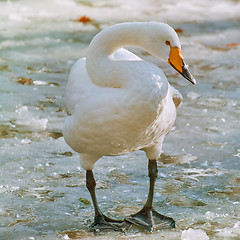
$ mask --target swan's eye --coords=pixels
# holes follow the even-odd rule
[[[166,41],[166,45],[170,45],[170,41]]]

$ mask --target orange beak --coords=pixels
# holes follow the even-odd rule
[[[168,62],[172,67],[176,70],[185,78],[193,84],[196,84],[196,81],[192,75],[189,71],[188,69],[188,65],[185,62],[183,58],[181,50],[177,47],[172,47],[170,44],[170,52]]]

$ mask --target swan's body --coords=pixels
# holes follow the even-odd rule
[[[142,149],[147,152],[148,158],[153,159],[159,158],[163,139],[173,125],[176,117],[176,109],[173,99],[177,102],[181,99],[181,95],[174,88],[169,85],[165,76],[159,68],[152,64],[141,61],[138,57],[123,49],[119,49],[120,57],[135,57],[136,61],[140,61],[140,68],[135,70],[142,71],[139,76],[135,76],[133,67],[132,74],[133,78],[131,84],[123,88],[105,88],[97,86],[93,84],[86,70],[85,66],[86,62],[84,58],[79,60],[72,69],[67,87],[67,106],[68,112],[73,115],[67,117],[65,124],[64,135],[67,142],[76,152],[80,153],[82,164],[85,169],[92,169],[95,161],[102,156],[111,155],[119,155]]]
[[[119,155],[138,150],[144,150],[149,160],[157,160],[161,153],[163,140],[174,124],[176,116],[176,108],[181,102],[182,98],[179,92],[170,85],[161,69],[152,63],[146,62],[137,56],[121,47],[131,45],[138,46],[167,61],[170,55],[176,53],[171,50],[175,48],[180,51],[181,47],[177,35],[173,29],[166,24],[156,23],[128,23],[113,26],[103,30],[93,39],[88,49],[86,58],[79,59],[73,67],[70,73],[66,89],[66,104],[69,115],[66,119],[63,133],[66,141],[72,149],[79,153],[82,167],[88,171],[92,170],[96,161],[103,156],[110,155]],[[179,66],[173,65],[180,73]],[[169,59],[171,65],[176,60]]]

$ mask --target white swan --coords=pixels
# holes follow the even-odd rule
[[[149,160],[149,167],[150,187],[147,202],[141,211],[124,219],[124,224],[128,223],[135,224],[149,231],[154,228],[154,223],[161,223],[161,228],[174,226],[174,220],[158,214],[152,207],[154,185],[157,174],[157,165],[156,161],[160,156],[165,135],[169,132],[173,125],[176,117],[176,107],[183,101],[180,93],[169,84],[162,70],[155,65],[145,61],[121,47],[128,46],[137,46],[146,50],[153,55],[162,59],[171,65],[187,79],[195,85],[195,80],[190,73],[182,57],[181,46],[176,32],[168,24],[152,22],[144,23],[122,23],[104,29],[93,38],[88,48],[86,58],[79,59],[73,67],[70,73],[66,89],[66,104],[68,115],[65,122],[63,133],[66,142],[73,150],[79,153],[82,167],[86,170],[86,184],[92,198],[95,210],[95,218],[91,228],[111,228],[118,231],[123,226],[121,222],[113,220],[103,215],[98,206],[95,194],[95,182],[92,170],[96,161],[103,156],[111,156],[124,154],[138,150],[144,150]]]

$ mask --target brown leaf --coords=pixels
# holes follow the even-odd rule
[[[185,31],[181,28],[175,28],[174,30],[178,33],[183,33]]]
[[[10,70],[8,65],[2,65],[4,66],[0,66],[0,71],[6,71],[4,70],[9,71]]]
[[[20,84],[25,85],[33,85],[33,81],[32,78],[28,78],[22,77],[21,76],[19,77],[17,82]]]
[[[238,47],[240,44],[235,42],[230,43],[226,44],[225,45],[226,48],[231,48]]]
[[[82,16],[75,21],[80,22],[84,24],[91,22],[92,22],[92,19],[86,16]]]
[[[91,205],[91,201],[85,198],[79,198],[78,200],[86,205]]]

